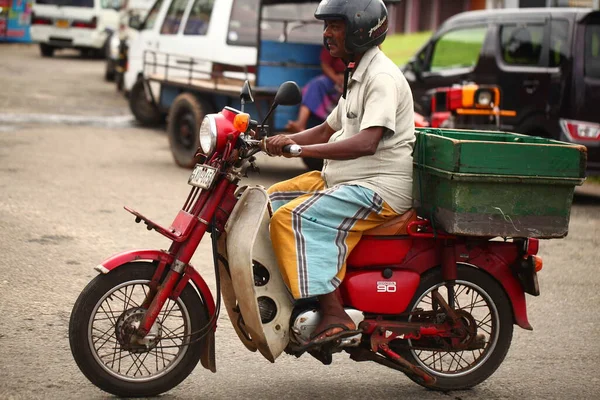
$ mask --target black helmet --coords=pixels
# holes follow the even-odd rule
[[[343,19],[346,23],[346,34],[345,41],[346,51],[350,53],[363,53],[372,47],[380,45],[385,39],[388,29],[388,15],[386,7],[382,0],[322,0],[315,11],[315,18],[320,20],[337,19]]]

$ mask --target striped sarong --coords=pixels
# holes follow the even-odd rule
[[[273,213],[270,225],[270,234],[276,256],[284,279],[294,298],[299,299],[331,293],[339,286],[345,275],[347,257],[358,242],[364,231],[371,229],[398,215],[383,199],[372,190],[356,185],[337,185],[328,189],[319,172],[313,171],[274,185],[268,189]]]

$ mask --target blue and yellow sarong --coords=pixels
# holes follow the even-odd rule
[[[276,256],[284,279],[294,298],[298,299],[326,294],[334,291],[341,283],[345,275],[347,257],[358,242],[364,231],[371,229],[398,215],[383,199],[372,190],[356,185],[338,185],[327,189],[320,172],[313,171],[274,185],[268,189],[273,211],[270,227],[270,234]]]

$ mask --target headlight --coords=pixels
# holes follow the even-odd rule
[[[216,123],[213,116],[207,115],[203,120],[199,132],[199,139],[202,151],[205,155],[209,156],[215,150],[217,139],[217,132]]]

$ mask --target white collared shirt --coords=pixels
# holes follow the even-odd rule
[[[331,137],[329,143],[349,138],[370,127],[385,127],[385,132],[374,155],[361,157],[351,160],[325,160],[322,176],[329,187],[341,184],[353,184],[365,187],[377,193],[400,215],[412,207],[412,152],[415,141],[414,110],[412,94],[408,83],[399,68],[386,56],[376,46],[365,53],[349,80],[346,98],[342,98],[327,119],[329,126],[336,131]]]

